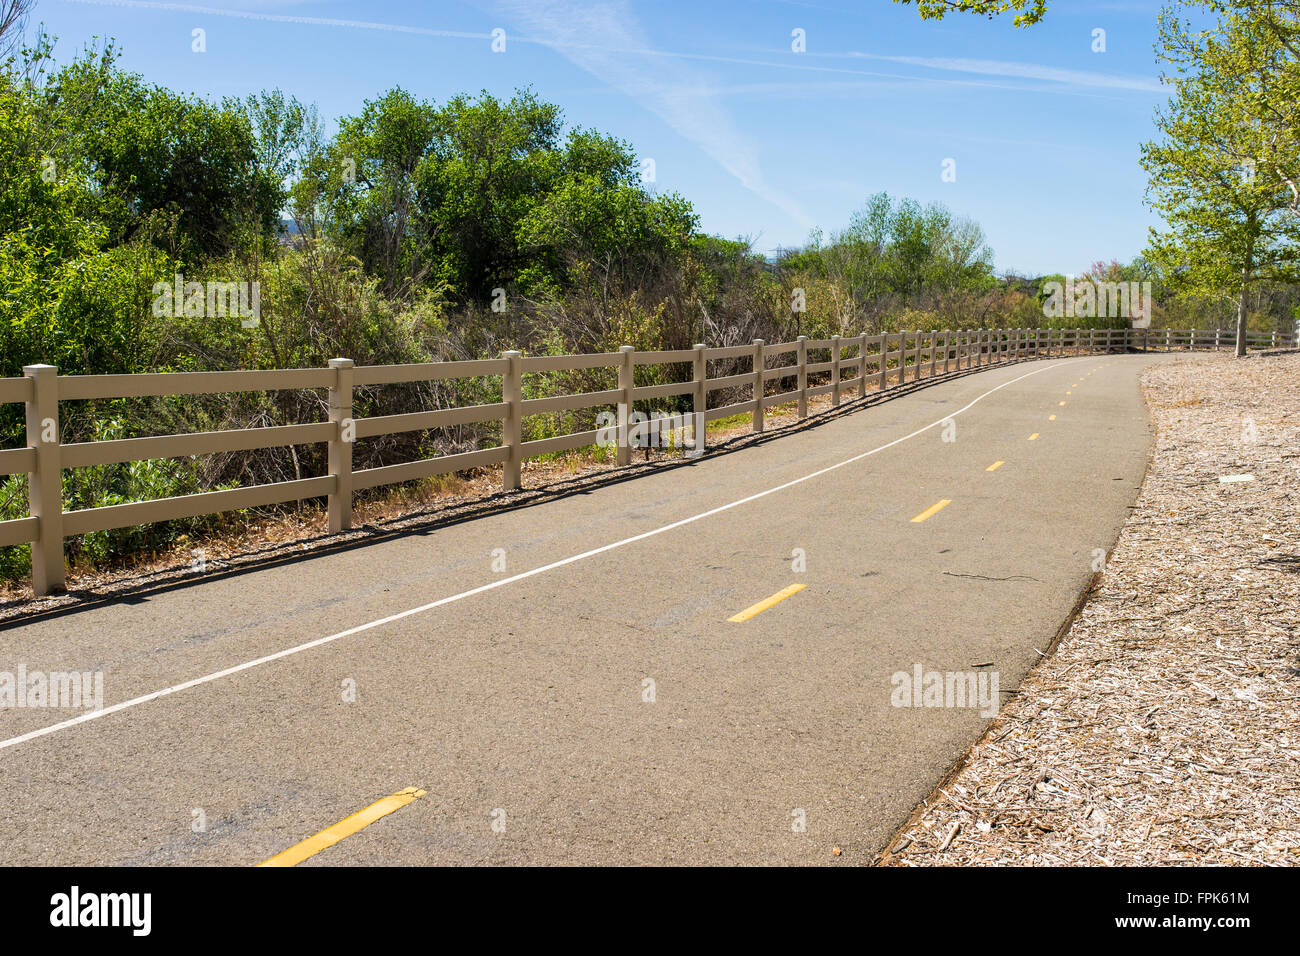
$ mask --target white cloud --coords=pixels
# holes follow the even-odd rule
[[[542,43],[603,82],[628,95],[709,156],[749,190],[786,213],[807,229],[813,222],[793,198],[769,185],[763,178],[755,142],[738,129],[713,92],[711,78],[681,63],[666,68],[656,54],[626,0],[578,4],[564,0],[503,0],[492,7],[527,27],[530,42]]]
[[[826,55],[875,60],[946,71],[1049,81],[1075,87],[1086,87],[1163,92],[1164,88],[1158,80],[1145,77],[1116,75],[1087,71],[1071,70],[1026,63],[978,59],[885,55],[854,52]]]

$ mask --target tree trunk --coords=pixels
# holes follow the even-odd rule
[[[1243,283],[1238,302],[1235,356],[1242,357],[1246,355],[1247,347],[1247,286]]]
[[[1251,273],[1253,268],[1253,255],[1255,240],[1253,237],[1247,249],[1241,275],[1241,288],[1238,301],[1237,329],[1235,353],[1236,358],[1244,357],[1247,352],[1247,299]],[[1255,227],[1255,217],[1251,215],[1251,226]]]

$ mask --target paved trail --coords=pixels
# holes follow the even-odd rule
[[[977,708],[901,708],[890,705],[896,671],[997,671],[1004,699],[1061,625],[1090,577],[1096,552],[1113,544],[1144,475],[1150,438],[1137,378],[1158,356],[1109,355],[1016,364],[950,380],[750,448],[521,510],[0,630],[0,669],[104,671],[105,710],[73,724],[81,710],[0,710],[0,864],[257,864],[407,786],[427,792],[306,859],[301,865],[503,863],[859,863],[868,861],[987,723]],[[794,593],[739,622],[728,619],[788,589]],[[494,549],[504,549],[506,571],[493,570]]]

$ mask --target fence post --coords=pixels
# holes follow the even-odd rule
[[[931,330],[929,337],[929,350],[930,360],[929,377],[934,379],[937,369],[937,346],[938,334],[937,330]]]
[[[629,421],[633,406],[634,372],[634,347],[625,345],[620,347],[620,361],[617,386],[621,393],[617,411],[617,439],[616,464],[621,466],[631,464],[631,449],[629,441]]]
[[[882,331],[880,350],[879,387],[879,391],[883,393],[887,388],[887,365],[888,343],[889,334]]]
[[[699,343],[694,345],[693,376],[694,389],[693,394],[694,432],[696,449],[701,453],[705,450],[706,436],[706,427],[705,414],[707,410],[707,368],[706,345]]]
[[[756,433],[764,431],[764,411],[763,407],[764,387],[764,369],[765,365],[763,357],[764,340],[756,338],[753,342],[753,370],[752,387],[754,406],[752,421],[752,431]]]
[[[502,379],[502,401],[509,406],[503,420],[502,443],[507,449],[507,457],[503,464],[502,491],[517,490],[521,485],[522,449],[522,353],[518,351],[504,351],[501,356],[508,364]]]
[[[335,480],[335,489],[328,497],[328,529],[333,534],[352,528],[353,486],[352,472],[353,444],[355,440],[355,423],[353,419],[353,393],[354,361],[346,358],[329,359],[328,366],[335,371],[335,381],[328,391],[329,421],[336,424],[336,430],[328,445],[327,460],[328,472]]]
[[[36,449],[35,467],[28,476],[29,514],[38,519],[37,539],[31,543],[33,593],[38,597],[65,590],[65,575],[63,545],[62,481],[57,368],[50,365],[38,364],[23,367],[24,376],[32,380],[32,398],[26,405],[26,445]]]
[[[1271,336],[1270,347],[1275,348],[1277,343],[1277,334],[1276,330],[1273,330]]]
[[[831,363],[832,385],[832,407],[839,406],[841,401],[840,374],[841,348],[839,335],[831,335]]]
[[[799,420],[807,417],[807,345],[808,337],[800,334],[797,338],[797,385],[798,393],[797,412]]]
[[[915,333],[915,352],[913,374],[913,381],[919,381],[921,373],[921,359],[923,347],[923,334],[919,329]]]
[[[864,331],[859,337],[859,352],[860,356],[858,386],[859,384],[859,398],[864,398],[866,394],[867,368],[866,357],[867,339],[867,335]]]

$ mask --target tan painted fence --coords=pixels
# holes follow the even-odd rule
[[[27,448],[0,450],[0,475],[28,474],[30,517],[0,522],[0,547],[31,543],[34,593],[41,596],[64,587],[63,541],[66,537],[316,497],[327,497],[330,531],[350,529],[354,491],[502,463],[504,490],[518,489],[523,459],[596,444],[597,430],[522,442],[522,418],[543,413],[611,406],[617,409],[617,462],[630,462],[629,421],[632,403],[691,395],[696,428],[721,417],[751,413],[754,431],[762,431],[766,408],[793,403],[804,418],[809,398],[830,394],[834,406],[855,389],[859,394],[953,371],[1022,359],[1143,348],[1232,348],[1232,335],[1212,331],[1023,329],[892,333],[782,343],[638,352],[625,345],[618,353],[528,357],[508,351],[499,359],[355,368],[351,359],[334,359],[323,369],[75,376],[60,376],[52,365],[25,366],[23,378],[0,379],[0,403],[26,403]],[[64,444],[59,440],[59,402],[65,401],[207,394],[295,389],[328,389],[328,422]],[[67,512],[61,510],[62,469],[314,443],[328,443],[328,473],[317,477]],[[480,377],[501,378],[501,402],[423,412],[352,419],[353,387]],[[502,421],[501,446],[360,470],[352,469],[352,442],[363,438],[486,421]],[[619,381],[616,389],[523,400],[522,377],[529,373],[616,367]],[[634,367],[677,363],[692,365],[691,381],[635,388]],[[750,359],[750,371],[708,379],[708,361]],[[750,400],[709,408],[709,393],[736,387],[749,388]],[[1295,346],[1295,336],[1254,334],[1251,348]],[[809,362],[809,351],[828,351],[828,361]],[[789,386],[768,395],[770,381]],[[809,376],[829,379],[810,387]]]

